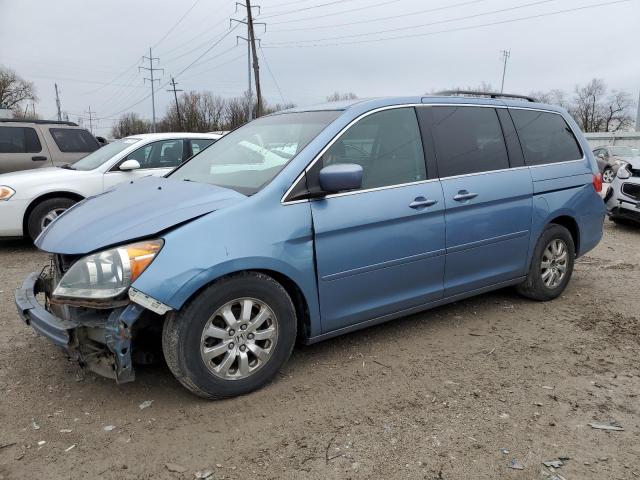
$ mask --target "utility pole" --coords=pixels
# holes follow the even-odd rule
[[[638,108],[637,112],[636,123],[635,128],[636,132],[640,132],[640,95],[639,93],[638,104]]]
[[[255,77],[256,96],[257,98],[256,117],[260,117],[262,114],[262,102],[261,89],[259,75],[259,67],[256,47],[254,27],[252,10],[250,0],[245,0],[247,12],[248,30],[252,53],[253,61],[253,66]]]
[[[159,79],[154,78],[154,71],[161,71],[164,75],[164,69],[154,68],[153,63],[154,60],[159,61],[159,58],[153,56],[151,46],[149,49],[149,56],[143,56],[143,59],[149,61],[149,67],[144,67],[140,66],[138,71],[145,70],[149,72],[151,78],[144,77],[145,81],[149,80],[151,85],[152,112],[152,132],[156,133],[156,125],[155,102],[155,86],[154,82],[159,82]]]
[[[56,97],[57,117],[58,121],[62,121],[61,105],[60,101],[58,88],[57,83],[54,83]]]
[[[182,120],[182,119],[179,108],[179,104],[177,94],[177,92],[181,92],[184,91],[180,89],[176,89],[176,84],[175,80],[172,76],[171,79],[170,84],[173,88],[169,90],[167,90],[167,92],[171,92],[171,90],[174,94],[176,109],[177,115],[178,117],[179,127],[181,131],[184,131],[184,126]]]
[[[266,24],[262,22],[254,22],[253,17],[253,8],[257,8],[260,13],[260,7],[256,5],[252,6],[249,0],[245,0],[245,3],[236,2],[236,12],[238,6],[245,7],[247,11],[247,15],[246,20],[231,19],[230,23],[237,22],[247,25],[247,39],[238,35],[237,40],[241,39],[247,41],[248,45],[248,61],[249,87],[248,91],[249,95],[249,110],[251,110],[252,104],[251,73],[251,67],[253,66],[257,100],[256,111],[256,116],[259,117],[262,113],[262,99],[259,75],[259,66],[256,47],[256,41],[261,41],[255,37],[254,25],[262,25],[266,29]],[[251,111],[249,111],[249,121],[252,116]]]
[[[88,111],[89,125],[89,129],[92,134],[93,134],[93,113],[96,113],[91,111],[91,107],[89,105]]]
[[[236,36],[237,44],[240,39],[246,41],[247,45],[248,52],[247,56],[248,66],[248,91],[247,118],[248,122],[252,120],[252,103],[253,99],[252,88],[252,81],[251,50],[251,44],[248,37]],[[248,22],[247,25],[248,28]]]
[[[501,93],[505,92],[504,91],[504,87],[506,72],[508,59],[509,59],[511,54],[510,50],[502,50],[501,52],[503,59],[503,70],[501,88]]]

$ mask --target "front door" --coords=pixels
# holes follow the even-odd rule
[[[182,162],[185,150],[183,140],[179,139],[169,139],[153,142],[141,147],[127,155],[127,157],[114,165],[104,176],[104,189],[106,189],[123,182],[149,176],[162,176],[168,173]],[[128,171],[123,171],[119,170],[119,165],[125,161],[130,159],[138,161],[140,165],[139,169]]]
[[[531,225],[533,185],[528,168],[511,164],[498,114],[494,108],[465,106],[432,106],[431,111],[430,133],[434,143],[439,174],[443,190],[446,213],[446,259],[444,293],[447,297],[515,279],[525,274]],[[512,123],[508,129],[515,139]]]
[[[323,331],[328,332],[421,305],[442,297],[445,241],[443,196],[439,180],[427,180],[424,155],[415,110],[409,106],[373,113],[357,122],[335,141],[309,173],[314,176],[324,166],[340,163],[357,163],[364,168],[363,184],[360,190],[335,194],[311,202],[315,240],[318,284]]]

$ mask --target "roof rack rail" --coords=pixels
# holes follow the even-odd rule
[[[74,122],[68,121],[47,120],[37,119],[23,119],[5,118],[1,118],[0,122],[26,123],[47,124],[52,124],[72,126],[78,126],[78,124]]]
[[[493,99],[501,98],[518,99],[522,99],[526,100],[530,102],[538,102],[535,98],[529,96],[514,94],[491,92],[472,91],[464,90],[447,90],[436,93],[439,95],[456,96],[468,96],[485,97],[489,97]]]

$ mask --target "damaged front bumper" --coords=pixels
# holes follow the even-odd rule
[[[72,360],[76,361],[82,366],[103,376],[115,379],[119,383],[133,381],[135,377],[132,361],[132,352],[133,326],[147,309],[135,303],[131,303],[112,309],[99,309],[72,307],[63,305],[51,305],[50,297],[52,277],[44,273],[34,272],[27,277],[15,293],[15,302],[21,318],[39,334],[44,336],[63,349]],[[42,298],[44,305],[40,303],[39,296]]]

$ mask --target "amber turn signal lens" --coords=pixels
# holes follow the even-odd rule
[[[15,191],[11,188],[7,186],[0,186],[0,200],[7,200],[12,197],[15,193]]]
[[[160,240],[151,240],[128,245],[125,247],[129,258],[130,266],[130,281],[133,282],[139,277],[153,260],[164,243]]]

